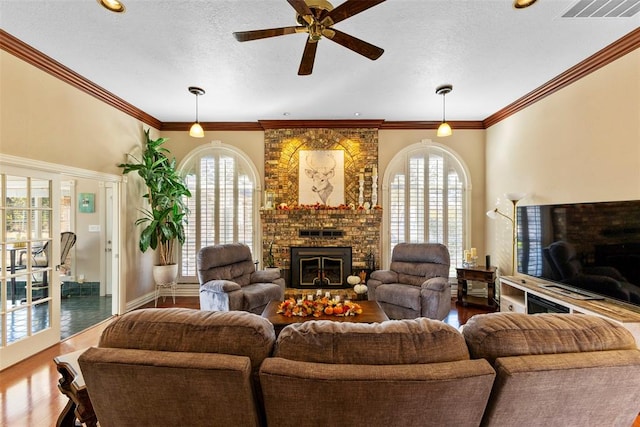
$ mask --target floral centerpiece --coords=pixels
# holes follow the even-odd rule
[[[296,316],[305,317],[309,316],[318,317],[322,315],[347,316],[352,316],[363,313],[363,309],[359,304],[346,300],[342,302],[325,297],[310,299],[302,299],[296,300],[293,298],[286,299],[278,307],[277,313],[282,314],[288,317]]]

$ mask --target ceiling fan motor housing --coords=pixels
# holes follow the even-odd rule
[[[319,17],[322,11],[330,12],[334,8],[332,4],[325,0],[305,0],[305,2],[310,9],[313,13],[316,19]],[[300,14],[296,13],[296,22],[300,25],[306,25],[305,21]]]

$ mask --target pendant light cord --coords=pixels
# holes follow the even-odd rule
[[[446,95],[447,94],[443,93],[443,117],[442,122],[444,123],[446,121],[445,118],[445,110],[446,112],[445,99]]]
[[[196,92],[196,123],[199,123],[198,106],[198,98],[199,96]]]

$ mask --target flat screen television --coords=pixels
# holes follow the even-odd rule
[[[559,282],[560,288],[588,296],[600,297],[622,303],[640,312],[640,200],[626,201],[522,206],[517,207],[517,271],[521,273],[551,282],[550,291]]]

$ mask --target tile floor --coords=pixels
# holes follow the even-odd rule
[[[89,296],[74,296],[61,299],[61,339],[63,340],[106,319],[111,316],[112,308],[112,296],[91,295]],[[8,313],[7,324],[7,342],[13,342],[27,336],[27,309],[26,308]],[[36,332],[49,327],[49,303],[42,303],[34,306],[31,322],[31,331]]]
[[[67,338],[110,317],[112,312],[112,296],[105,296],[94,295],[90,296],[80,296],[65,298],[61,299],[61,339]]]

